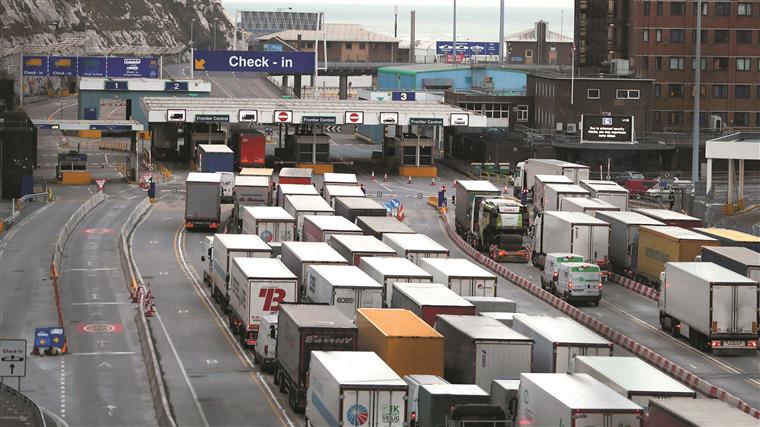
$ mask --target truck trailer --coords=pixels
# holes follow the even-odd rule
[[[323,186],[332,185],[358,186],[358,181],[356,175],[352,173],[335,173],[327,172],[323,174]]]
[[[212,295],[214,299],[226,313],[229,302],[230,294],[230,274],[233,258],[237,257],[262,258],[270,258],[271,254],[271,248],[260,238],[256,235],[238,234],[215,234],[213,246],[214,250],[212,278]]]
[[[703,246],[699,260],[703,262],[712,262],[739,274],[760,282],[760,253],[751,250],[744,247]]]
[[[421,427],[427,427],[446,426],[450,419],[450,410],[457,405],[470,405],[474,404],[485,405],[490,404],[490,395],[480,387],[473,384],[433,384],[420,386],[416,417],[417,425]]]
[[[589,192],[576,184],[547,184],[544,189],[543,202],[539,205],[534,204],[534,213],[539,213],[545,211],[557,211],[561,210],[561,199],[567,197],[576,197],[589,198]],[[537,208],[541,205],[541,209]]]
[[[386,307],[391,306],[393,290],[393,283],[398,282],[423,283],[433,283],[433,276],[407,259],[393,256],[394,257],[366,257],[361,260],[359,267],[379,283],[383,286],[383,302]]]
[[[513,427],[517,416],[519,397],[519,392],[520,380],[494,380],[491,385],[490,392],[490,401],[491,405],[497,405],[503,408],[507,417]]]
[[[535,175],[532,194],[534,209],[538,211],[544,211],[544,206],[543,208],[545,189],[546,185],[553,184],[564,184],[569,185],[574,184],[572,180],[566,176],[562,175]]]
[[[475,306],[444,285],[435,283],[394,283],[394,291],[390,307],[405,309],[412,312],[431,326],[434,326],[438,315],[442,314],[463,315],[475,315]]]
[[[185,208],[185,228],[188,230],[208,229],[214,231],[218,230],[220,221],[221,209],[221,176],[217,173],[202,173],[190,172],[187,177],[186,181]]]
[[[476,314],[480,314],[484,312],[508,312],[513,313],[517,310],[517,305],[515,301],[503,297],[485,296],[464,296],[463,298],[473,304],[476,308]]]
[[[266,206],[271,205],[271,189],[268,178],[263,176],[236,176],[234,180],[234,185],[233,196],[235,203],[235,207],[239,212],[245,206]]]
[[[332,216],[334,211],[324,199],[316,195],[290,195],[285,197],[283,208],[296,219],[296,239],[300,240],[302,235],[304,217],[307,215],[321,215]]]
[[[644,427],[659,427],[663,426],[674,427],[722,427],[726,426],[737,427],[757,427],[758,422],[756,418],[729,404],[718,399],[660,398],[650,400],[646,417],[644,423]]]
[[[636,256],[632,266],[632,270],[636,279],[644,284],[659,288],[660,284],[660,274],[664,271],[665,262],[686,262],[693,261],[701,252],[703,246],[719,246],[719,241],[710,237],[677,226],[640,226],[638,244]]]
[[[756,252],[760,252],[760,236],[753,235],[739,231],[730,229],[711,227],[713,228],[694,228],[693,231],[719,240],[722,246],[744,247]]]
[[[449,256],[449,249],[440,244],[428,236],[424,234],[417,233],[413,234],[403,234],[389,233],[383,235],[383,242],[393,249],[399,257],[403,257],[408,259],[419,266],[420,258],[445,258]]]
[[[254,168],[263,167],[266,162],[266,135],[254,129],[241,130],[232,131],[231,146],[236,155],[236,168]]]
[[[335,236],[330,242],[330,246],[343,256],[352,265],[356,266],[360,265],[361,258],[378,256],[387,257],[392,257],[396,255],[394,250],[374,236],[364,235],[360,232],[361,235],[350,234],[352,235],[343,235]]]
[[[561,212],[547,211],[538,215],[534,222],[533,246],[532,261],[533,265],[543,267],[546,254],[555,252],[562,253],[571,253],[583,256],[586,262],[594,263],[600,266],[605,277],[608,263],[609,237],[609,224],[601,220],[579,212]]]
[[[456,293],[461,296],[496,296],[497,282],[497,277],[492,273],[471,261],[463,258],[424,258],[419,262],[422,268],[433,276],[433,281],[445,285]]]
[[[587,166],[554,159],[529,159],[517,164],[514,176],[514,195],[519,197],[519,192],[525,190],[532,194],[536,175],[563,175],[568,177],[575,184],[579,184],[581,180],[589,179],[589,167]]]
[[[301,168],[283,167],[278,174],[278,181],[280,185],[285,184],[290,184],[313,185],[312,180],[313,170],[310,168]]]
[[[211,173],[220,172],[234,172],[234,153],[230,148],[223,144],[199,144],[197,147],[197,161],[199,168],[199,172]]]
[[[255,207],[244,207],[242,211],[242,232],[245,234],[253,234],[257,235],[269,245],[273,251],[273,255],[277,255],[281,254],[281,246],[283,241],[291,241],[295,239],[295,218],[281,207],[271,206],[257,206]]]
[[[282,253],[281,258],[283,263],[296,275],[299,285],[297,301],[302,301],[305,294],[305,288],[309,265],[349,265],[344,258],[326,243],[322,242],[283,242]]]
[[[287,196],[293,196],[297,195],[302,196],[319,196],[319,194],[314,186],[310,184],[280,184],[277,188],[276,194],[278,198],[276,202],[276,206],[284,206],[284,201]]]
[[[608,223],[610,226],[609,253],[610,269],[615,273],[627,276],[632,276],[632,271],[633,263],[637,256],[639,233],[639,228],[641,225],[654,226],[661,226],[665,224],[639,213],[627,211],[623,212],[605,211],[596,213],[596,218]]]
[[[340,265],[310,265],[307,278],[306,297],[306,303],[325,304],[334,306],[349,319],[353,320],[356,315],[356,310],[360,308],[381,308],[383,304],[383,286],[376,281],[356,266]]]
[[[670,210],[664,209],[637,208],[631,210],[633,211],[649,217],[661,222],[666,225],[680,227],[685,229],[689,229],[703,227],[703,221],[699,218],[694,217]]]
[[[582,180],[580,184],[584,189],[588,190],[590,194],[590,198],[596,198],[609,203],[619,208],[620,211],[628,211],[629,191],[624,187],[612,181]]]
[[[331,206],[335,207],[335,197],[350,198],[365,198],[366,196],[365,192],[358,186],[339,185],[331,184],[329,185],[325,185],[323,191],[323,195],[325,199]]]
[[[366,197],[361,198],[357,197],[335,197],[334,204],[335,215],[344,217],[353,222],[355,222],[357,217],[362,216],[372,216],[383,217],[387,216],[387,212],[386,208],[374,200]]]
[[[362,231],[357,225],[342,217],[330,215],[305,215],[303,225],[302,241],[309,242],[324,242],[329,244],[333,237],[339,235],[352,235],[363,236]]]
[[[596,217],[597,212],[604,211],[620,211],[619,207],[612,204],[601,199],[595,198],[573,197],[563,197],[560,201],[559,210],[570,212],[581,212],[593,217]]]
[[[422,385],[445,384],[449,384],[449,382],[439,376],[431,375],[407,375],[402,377],[409,387],[409,391],[407,409],[407,418],[409,421],[409,427],[418,427],[419,425],[417,419],[419,392]]]
[[[382,239],[382,236],[387,233],[397,233],[412,234],[415,232],[396,218],[385,216],[358,216],[356,219],[356,223],[364,232],[364,234],[371,235],[378,239]]]

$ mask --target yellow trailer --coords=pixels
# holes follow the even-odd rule
[[[633,263],[633,270],[638,280],[645,284],[659,287],[660,281],[660,274],[665,270],[664,265],[668,262],[693,262],[700,253],[703,246],[721,246],[717,239],[682,228],[674,226],[651,226],[641,225],[639,229],[639,235],[637,255],[636,259]]]

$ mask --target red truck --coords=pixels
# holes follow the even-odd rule
[[[243,131],[235,131],[233,134],[233,149],[236,155],[235,159],[237,164],[237,168],[252,167],[262,167],[265,165],[266,151],[266,134],[254,130],[247,130]]]
[[[638,196],[645,196],[648,190],[658,183],[656,179],[629,179],[624,182],[623,187],[627,189],[631,195]]]

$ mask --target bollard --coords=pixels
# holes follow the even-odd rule
[[[412,179],[411,174],[409,177],[408,175],[408,180],[407,182],[408,184],[412,184]]]

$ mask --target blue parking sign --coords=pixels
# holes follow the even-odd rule
[[[34,347],[41,349],[46,349],[52,346],[51,339],[50,328],[35,328]]]
[[[49,329],[50,334],[51,344],[54,348],[62,350],[65,340],[65,333],[64,328],[57,327],[53,327]]]

